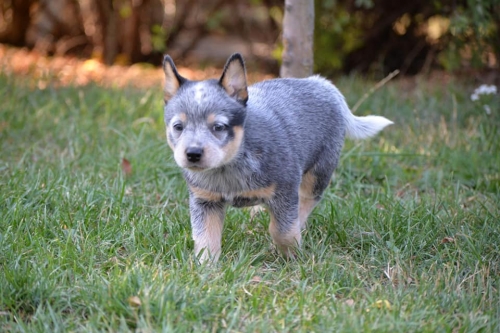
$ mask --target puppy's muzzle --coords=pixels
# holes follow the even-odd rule
[[[186,153],[187,159],[189,162],[195,163],[200,161],[203,155],[203,149],[198,147],[190,147],[186,149]]]

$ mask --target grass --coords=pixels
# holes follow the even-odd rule
[[[319,207],[312,213],[302,251],[297,261],[287,262],[271,246],[266,213],[251,221],[249,211],[230,209],[226,218],[221,261],[214,267],[201,266],[193,259],[186,186],[165,142],[161,90],[104,89],[96,86],[32,89],[28,81],[0,74],[0,331],[19,332],[157,331],[316,332],[498,332],[500,328],[500,100],[497,94],[490,102],[492,113],[488,115],[468,98],[474,87],[458,83],[442,85],[416,79],[416,87],[407,90],[399,81],[388,84],[364,102],[357,114],[383,114],[397,123],[372,140],[346,143],[336,176]],[[352,77],[336,81],[352,106],[374,83]],[[130,161],[131,171],[122,166],[122,159]]]

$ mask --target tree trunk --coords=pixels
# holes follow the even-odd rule
[[[140,30],[139,32],[141,18],[140,16],[141,8],[144,4],[144,1],[131,1],[130,5],[132,9],[130,15],[126,18],[122,19],[122,28],[124,32],[124,38],[122,38],[123,45],[123,49],[122,53],[126,56],[128,61],[133,63],[141,60],[141,51]]]
[[[9,26],[7,25],[6,29],[0,32],[0,43],[8,43],[17,46],[24,46],[26,42],[26,33],[29,26],[31,22],[30,11],[32,0],[14,0],[11,2],[11,6],[12,15]],[[0,19],[4,19],[1,16]]]
[[[283,60],[280,72],[281,77],[306,77],[311,75],[313,71],[313,50],[314,28],[314,0],[285,0],[285,9],[283,25],[283,42],[284,48],[282,56]]]
[[[118,23],[119,15],[115,9],[112,0],[105,0],[101,1],[97,0],[93,0],[100,4],[99,8],[101,13],[101,16],[105,18],[104,22],[106,22],[104,26],[104,49],[103,55],[104,63],[108,65],[112,65],[113,64],[118,53],[118,35],[117,28]]]

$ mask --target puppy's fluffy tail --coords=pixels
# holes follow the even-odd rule
[[[344,97],[335,85],[334,85],[329,81],[319,76],[311,76],[309,79],[319,83],[323,86],[332,91],[337,104],[341,109],[341,111],[346,122],[346,136],[352,139],[365,139],[373,136],[389,125],[394,123],[384,117],[371,115],[362,117],[353,115]]]
[[[337,101],[338,105],[341,109],[341,111],[346,122],[346,136],[352,139],[365,139],[373,136],[389,125],[394,123],[384,117],[371,115],[362,117],[353,115],[344,97],[335,85],[334,85],[329,81],[319,76],[313,76],[311,79],[321,83],[323,85],[328,87],[333,90],[334,97]]]
[[[354,116],[345,104],[344,115],[346,122],[346,134],[348,138],[355,139],[363,139],[371,137],[375,135],[387,126],[393,124],[393,122],[381,116],[375,116],[371,115],[362,117]]]

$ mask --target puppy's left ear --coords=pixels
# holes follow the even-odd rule
[[[228,59],[224,68],[223,73],[219,81],[220,85],[224,88],[228,95],[232,97],[242,104],[246,104],[248,99],[248,95],[246,77],[246,72],[244,62],[242,57],[240,53],[235,53]]]
[[[187,80],[178,73],[174,63],[172,59],[169,55],[165,55],[163,62],[163,68],[165,76],[164,97],[165,102],[167,102],[174,96],[181,85]]]

